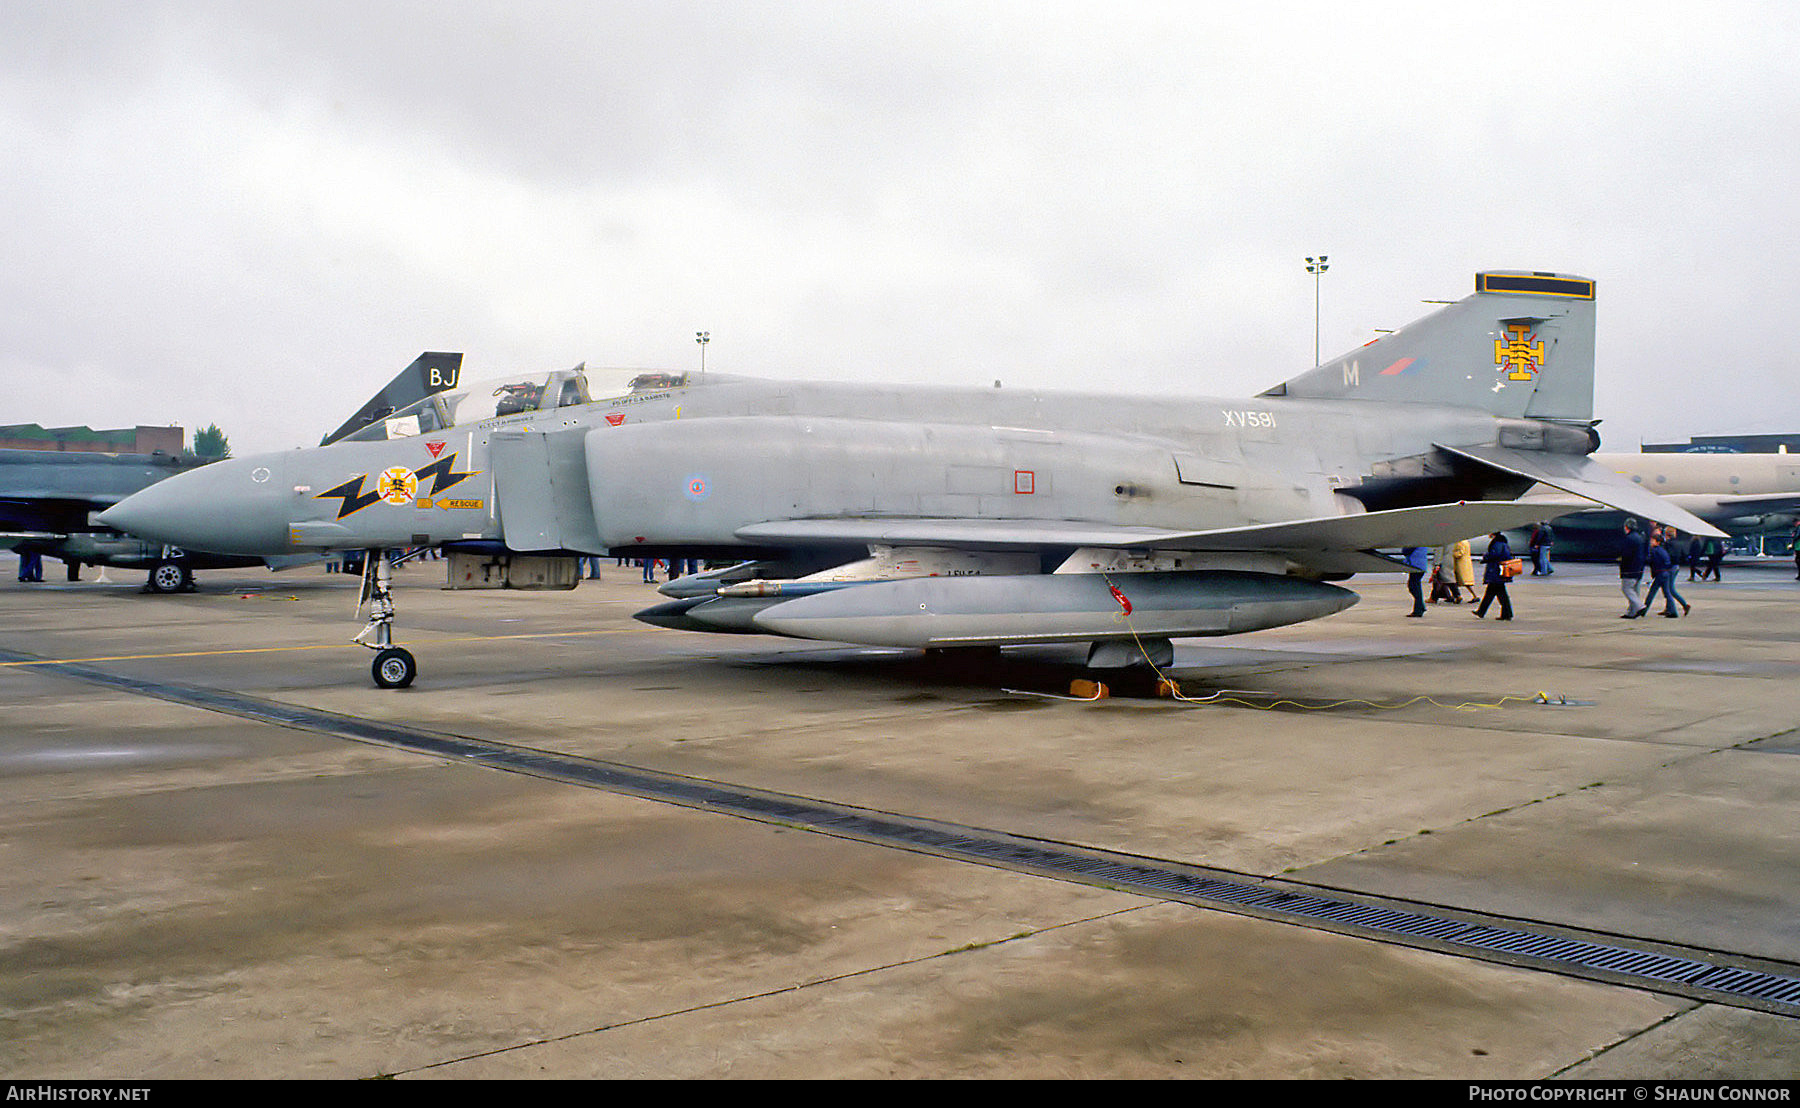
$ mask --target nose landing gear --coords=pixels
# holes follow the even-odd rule
[[[352,640],[377,652],[371,668],[374,681],[379,688],[405,688],[411,685],[417,673],[416,661],[410,651],[392,644],[392,627],[395,611],[391,593],[392,565],[383,550],[370,550],[365,558],[362,587],[358,607],[359,611],[366,605],[369,611],[368,625]]]

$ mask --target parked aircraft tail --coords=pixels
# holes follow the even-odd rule
[[[1585,424],[1593,422],[1595,281],[1584,278],[1536,272],[1492,271],[1476,274],[1476,293],[1386,336],[1321,365],[1262,394],[1294,398],[1349,399],[1476,408],[1504,418],[1531,418]]]
[[[424,352],[366,403],[354,416],[321,441],[320,445],[327,445],[341,440],[369,425],[409,406],[424,398],[456,387],[463,357],[462,353]]]

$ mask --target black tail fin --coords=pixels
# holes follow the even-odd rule
[[[458,381],[463,355],[459,353],[425,352],[376,394],[353,416],[340,427],[322,440],[320,446],[336,442],[365,427],[428,396],[454,388]]]
[[[1378,340],[1306,372],[1264,394],[1327,399],[1361,399],[1477,408],[1501,417],[1591,423],[1593,416],[1595,282],[1584,278],[1544,273],[1498,271],[1477,273],[1475,293]]]

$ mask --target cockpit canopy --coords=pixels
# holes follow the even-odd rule
[[[351,441],[379,441],[433,434],[495,418],[556,409],[680,387],[687,384],[687,375],[624,369],[602,369],[589,372],[584,363],[568,370],[494,378],[452,391],[430,396],[376,421],[347,437]]]

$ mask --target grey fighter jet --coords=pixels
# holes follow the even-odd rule
[[[1174,637],[1226,635],[1321,618],[1358,599],[1336,583],[1358,572],[1400,570],[1393,549],[1444,543],[1543,518],[1544,504],[1515,500],[1536,483],[1693,532],[1716,534],[1710,526],[1589,460],[1598,442],[1593,415],[1594,281],[1565,275],[1499,271],[1478,273],[1473,295],[1249,399],[1188,399],[769,381],[717,376],[573,370],[515,378],[435,396],[327,447],[231,460],[157,484],[103,514],[108,524],[183,545],[255,554],[446,545],[452,586],[574,587],[574,554],[729,559],[733,566],[675,580],[639,619],[664,626],[927,649],[1084,641],[1095,666],[1169,662]],[[410,684],[416,663],[391,637],[393,606],[387,558],[370,557],[364,586],[371,620],[357,640],[374,649],[377,685]]]
[[[0,449],[0,547],[59,558],[67,564],[69,580],[77,580],[81,564],[148,570],[148,591],[163,593],[191,590],[194,570],[252,567],[266,561],[262,552],[215,552],[203,546],[152,541],[95,520],[94,516],[158,481],[212,463],[190,455],[101,453]],[[462,354],[425,351],[325,441],[330,442],[382,422],[427,396],[456,387]]]

